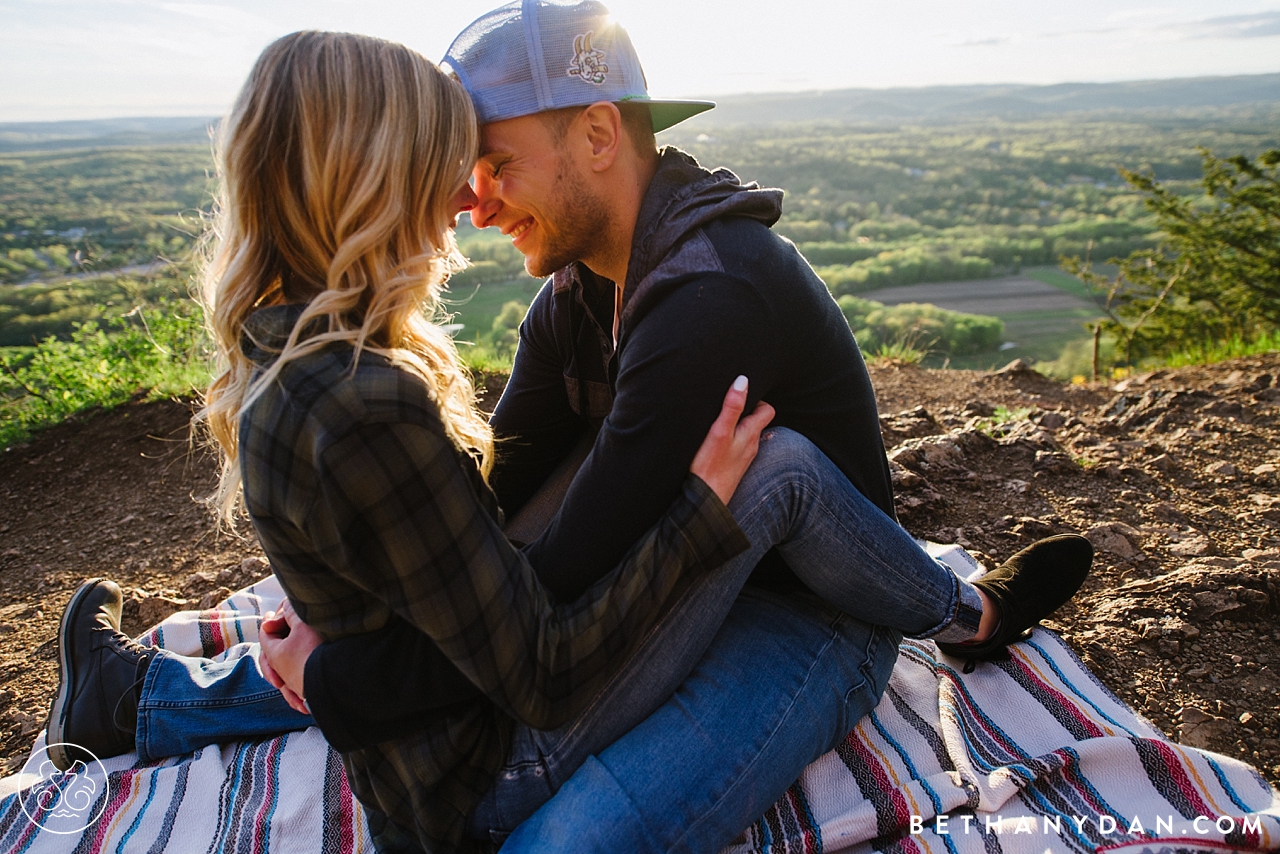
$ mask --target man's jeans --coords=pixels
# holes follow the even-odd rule
[[[471,820],[472,834],[499,840],[565,785],[565,794],[540,813],[537,822],[552,832],[574,798],[636,811],[625,826],[647,835],[622,844],[617,837],[600,840],[610,850],[647,850],[652,845],[722,846],[780,796],[808,762],[827,750],[878,700],[895,658],[898,633],[962,640],[976,629],[978,603],[973,589],[927,556],[902,528],[867,500],[809,441],[787,429],[766,431],[759,453],[729,505],[753,547],[698,583],[644,639],[642,645],[582,716],[559,730],[543,732],[520,727],[508,761]],[[308,725],[311,719],[293,712],[259,675],[250,653],[220,665],[162,653],[148,671],[139,705],[138,748],[146,759],[182,753],[212,742],[267,735]],[[805,595],[738,594],[758,559],[775,544],[801,579],[835,609]],[[678,821],[681,839],[666,838],[677,827],[666,818],[687,809],[699,820]],[[646,803],[644,787],[625,770],[640,768],[655,800]],[[655,765],[631,760],[656,751],[667,757]],[[726,776],[713,786],[708,774]]]

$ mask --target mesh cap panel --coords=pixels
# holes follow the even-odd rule
[[[610,16],[607,8],[596,0],[517,0],[482,16],[463,31],[451,46],[442,62],[456,72],[472,98],[481,124],[565,107],[582,106],[600,101],[649,101],[644,73],[626,31]],[[655,111],[655,131],[715,105],[701,101],[662,101],[661,120]]]

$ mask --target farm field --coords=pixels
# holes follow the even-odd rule
[[[998,317],[1004,324],[1004,342],[1001,349],[995,352],[950,357],[950,367],[969,369],[988,369],[1017,358],[1033,363],[1057,359],[1067,343],[1087,338],[1084,323],[1098,318],[1101,314],[1078,280],[1049,267],[997,278],[900,286],[867,292],[863,297],[892,306],[909,302],[930,303],[949,310]],[[931,356],[929,363],[940,362],[942,358]]]

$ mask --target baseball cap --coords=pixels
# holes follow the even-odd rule
[[[490,11],[471,24],[453,41],[442,63],[455,72],[472,99],[481,124],[567,107],[584,106],[601,101],[644,103],[650,109],[655,133],[715,106],[712,101],[650,99],[642,67],[626,31],[611,16],[607,8],[596,0],[518,0]]]

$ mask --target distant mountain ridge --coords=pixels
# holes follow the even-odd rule
[[[1280,73],[1268,74],[1133,81],[1110,83],[1069,83],[1050,85],[994,84],[881,89],[851,89],[781,93],[753,93],[715,97],[717,109],[704,113],[681,127],[691,129],[736,125],[763,125],[780,123],[961,120],[986,117],[1025,119],[1065,114],[1131,111],[1166,111],[1251,105],[1280,107]],[[45,122],[0,123],[0,151],[206,143],[217,117],[136,117],[115,119]]]
[[[1280,73],[1104,83],[1068,83],[1052,85],[999,84],[885,89],[859,89],[718,96],[716,109],[699,115],[694,121],[704,127],[799,122],[850,122],[885,120],[932,120],[992,117],[1025,119],[1071,113],[1097,113],[1134,110],[1173,110],[1250,105],[1280,105]]]
[[[105,147],[137,146],[209,143],[211,127],[220,119],[216,117],[132,117],[128,118],[68,121],[0,123],[0,152]]]

